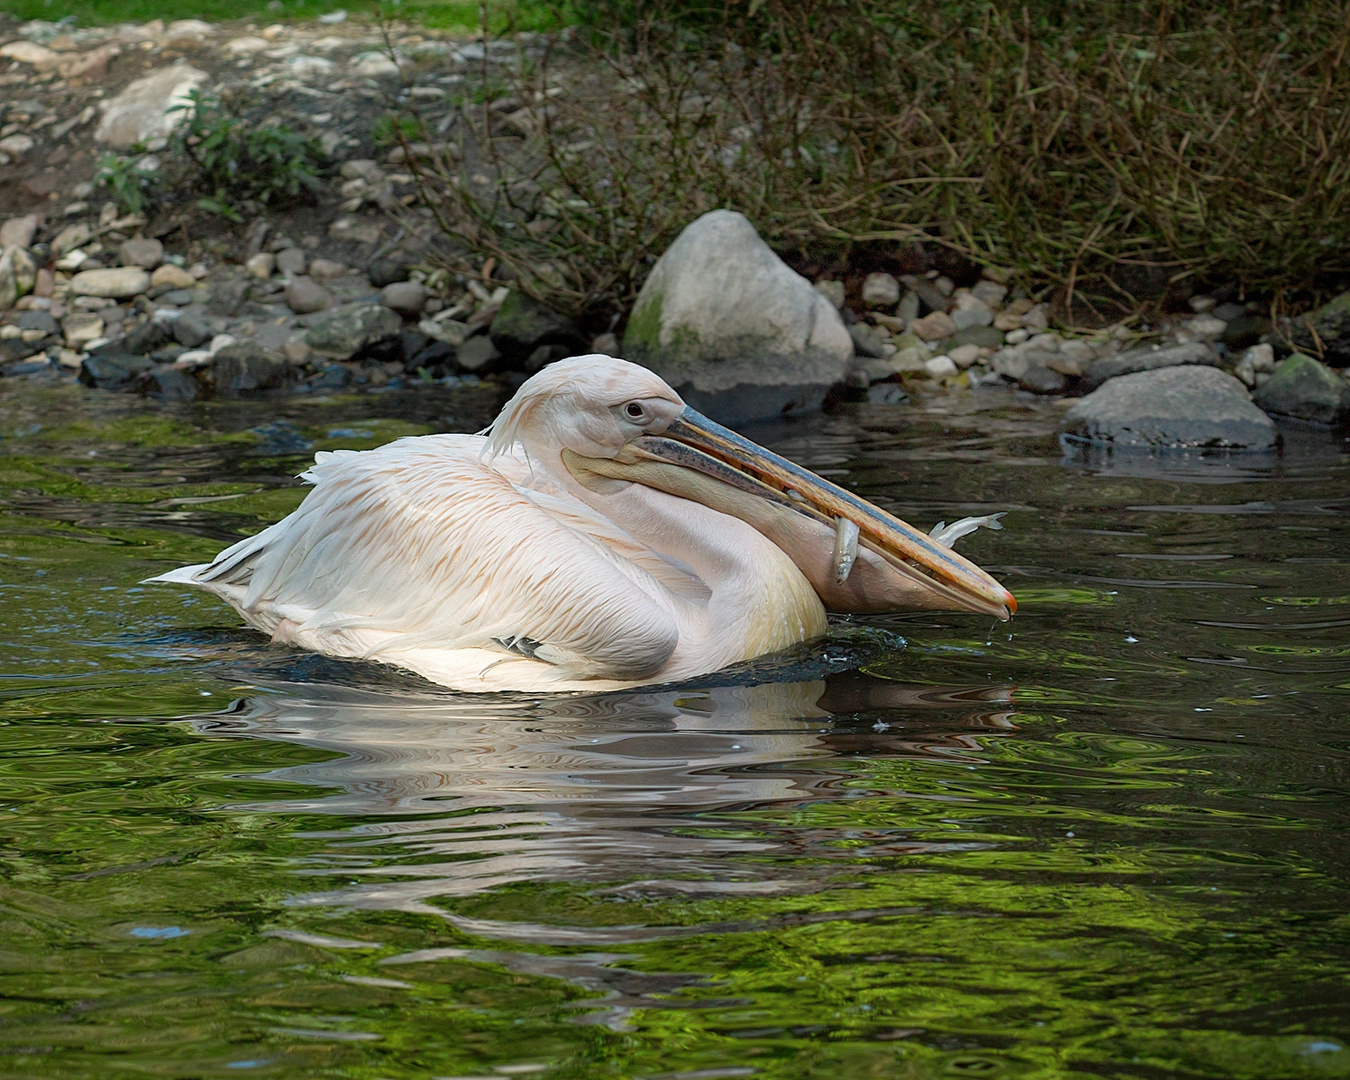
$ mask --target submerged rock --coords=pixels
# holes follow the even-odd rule
[[[286,360],[254,342],[242,342],[225,346],[217,351],[212,359],[211,369],[217,395],[232,396],[278,388],[286,384],[290,373],[290,365]]]
[[[686,227],[654,266],[635,303],[624,340],[624,356],[653,370],[679,391],[691,405],[725,422],[761,419],[820,407],[829,388],[842,381],[853,357],[853,342],[834,304],[779,259],[741,213],[719,209],[704,215]]]
[[[1281,441],[1273,421],[1250,401],[1245,388],[1237,379],[1213,367],[1192,364],[1130,374],[1112,379],[1074,405],[1065,416],[1063,426],[1066,434],[1116,447],[1149,450],[1186,449],[1273,450]]]

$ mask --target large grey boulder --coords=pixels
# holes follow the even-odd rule
[[[190,105],[189,92],[198,87],[207,79],[207,73],[183,62],[160,68],[131,83],[120,93],[103,105],[104,114],[95,132],[95,140],[117,149],[127,149],[136,144],[168,137],[186,114],[175,108]]]
[[[1279,435],[1273,421],[1249,400],[1246,389],[1237,379],[1213,367],[1191,364],[1115,377],[1071,407],[1063,421],[1065,434],[1120,448],[1151,450],[1183,449],[1270,450],[1279,445]]]
[[[1350,366],[1350,291],[1338,296],[1316,311],[1294,319],[1291,329],[1292,341],[1300,348],[1315,352],[1319,341],[1325,359],[1329,364],[1339,367]]]
[[[704,215],[686,227],[653,268],[636,301],[624,340],[624,356],[653,370],[674,386],[691,405],[724,422],[748,421],[819,408],[830,386],[843,380],[854,353],[853,340],[833,304],[776,256],[742,214],[720,209]]]
[[[1199,341],[1169,346],[1145,346],[1093,361],[1082,376],[1082,388],[1085,392],[1095,390],[1111,379],[1124,375],[1184,365],[1201,365],[1218,366],[1218,356],[1205,344]]]
[[[1295,353],[1279,364],[1270,377],[1253,395],[1254,403],[1268,413],[1332,427],[1350,422],[1350,383],[1335,372],[1310,356]]]

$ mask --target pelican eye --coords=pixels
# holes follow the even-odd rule
[[[646,411],[643,406],[636,402],[630,402],[624,407],[624,411],[627,417],[633,420],[638,421],[645,419],[646,415]]]

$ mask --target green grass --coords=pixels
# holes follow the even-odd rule
[[[407,20],[432,28],[470,31],[480,27],[480,5],[478,0],[412,0],[378,3],[367,0],[271,0],[202,0],[9,0],[4,9],[19,20],[42,19],[54,21],[72,15],[79,26],[194,18],[216,21],[243,19],[274,21],[311,19],[330,10],[345,9],[350,15],[374,18],[383,13],[386,17]],[[513,29],[544,30],[558,25],[559,19],[554,6],[537,0],[488,0],[490,27],[495,34]]]

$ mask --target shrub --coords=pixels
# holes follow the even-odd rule
[[[838,252],[862,244],[939,246],[980,264],[1015,265],[1027,278],[1060,286],[1061,298],[1089,292],[1098,308],[1134,307],[1131,278],[1223,278],[1277,292],[1314,287],[1350,270],[1350,7],[1345,1],[1278,5],[1250,0],[1173,6],[1111,2],[772,0],[693,4],[676,0],[583,0],[575,5],[587,26],[517,72],[513,93],[526,107],[510,118],[465,102],[455,122],[460,154],[419,170],[421,189],[444,227],[472,252],[512,267],[528,291],[572,310],[626,308],[654,258],[692,216],[720,205],[742,210],[774,246]]]

